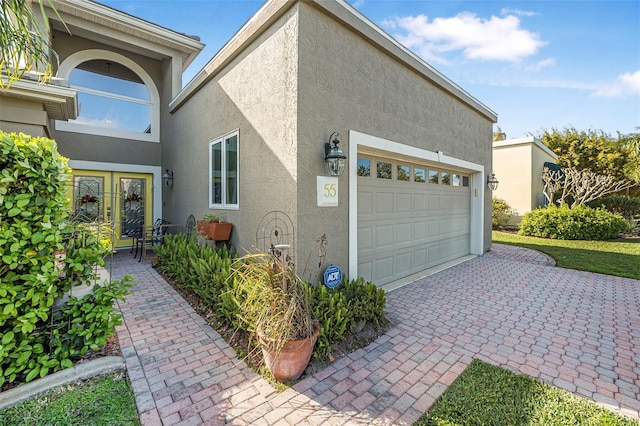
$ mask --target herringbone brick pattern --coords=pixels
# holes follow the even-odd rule
[[[280,394],[236,357],[235,353],[147,263],[137,263],[126,252],[114,256],[112,272],[115,279],[131,273],[136,281],[135,291],[121,306],[125,322],[117,330],[143,425],[288,424],[292,425],[411,424],[422,414],[475,357],[542,380],[634,418],[640,418],[640,281],[550,267],[549,258],[531,250],[497,245],[485,255],[420,280],[387,294],[388,312],[394,326],[372,344],[344,357]]]

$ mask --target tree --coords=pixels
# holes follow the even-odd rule
[[[496,132],[493,133],[493,142],[506,140],[507,136],[506,137],[506,133],[502,132],[502,130],[499,125],[496,128]]]
[[[624,169],[625,174],[631,179],[636,182],[640,182],[640,131],[626,135],[619,134],[618,143],[622,149],[628,153],[628,159]],[[640,130],[639,126],[636,130]]]
[[[640,180],[633,179],[625,173],[628,160],[628,148],[624,147],[608,134],[600,130],[579,131],[572,127],[561,130],[554,129],[550,131],[546,130],[537,137],[558,156],[557,163],[564,168],[574,168],[578,170],[587,170],[599,175],[607,175],[612,176],[617,180],[634,180],[640,184]]]
[[[543,170],[544,193],[550,203],[554,203],[554,194],[561,189],[562,191],[556,202],[563,205],[572,199],[571,207],[582,205],[606,195],[618,192],[624,190],[633,186],[633,182],[625,180],[616,180],[612,175],[599,175],[588,170],[579,170],[575,168],[569,167],[562,170],[552,170],[546,167]]]
[[[39,78],[41,82],[49,81],[53,74],[51,55],[56,55],[49,44],[49,24],[46,17],[44,0],[37,0],[44,19],[42,23],[33,12],[30,0],[0,0],[0,44],[2,48],[0,56],[0,88],[8,88],[16,81],[23,77],[25,73],[34,69],[39,72]],[[53,4],[53,0],[46,0],[48,4],[54,11],[59,16]]]

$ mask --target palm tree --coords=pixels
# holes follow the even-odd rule
[[[502,141],[506,140],[506,133],[502,132],[502,129],[499,127],[501,126],[497,126],[496,130],[493,134],[493,140],[494,142],[498,141]]]
[[[32,0],[0,0],[0,44],[2,48],[0,58],[0,88],[8,88],[26,73],[34,69],[38,71],[40,81],[45,82],[50,80],[53,74],[52,62],[50,54],[55,55],[49,43],[49,24],[46,17],[44,0],[37,0],[43,17],[42,23],[32,11]],[[45,0],[54,11],[59,16],[53,4],[53,0]]]

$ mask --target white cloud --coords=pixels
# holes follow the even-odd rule
[[[426,59],[438,62],[447,62],[451,60],[450,56],[460,51],[465,59],[517,62],[536,53],[546,42],[541,41],[539,35],[521,28],[521,23],[518,17],[511,15],[502,18],[493,16],[489,19],[478,18],[474,13],[463,12],[453,17],[447,18],[434,18],[431,22],[426,15],[421,14],[416,16],[396,17],[385,20],[383,24],[386,28],[403,31],[394,35],[399,41]]]
[[[546,58],[548,59],[541,60],[527,67],[527,70],[537,72],[544,68],[555,65],[555,59],[551,58]]]
[[[525,11],[517,9],[505,8],[504,7],[501,11],[501,15],[505,16],[506,15],[513,15],[523,17],[531,17],[536,16],[539,14],[538,13],[530,11]]]
[[[625,73],[619,76],[617,80],[614,83],[606,85],[598,89],[594,94],[595,96],[612,97],[621,97],[627,95],[640,94],[640,70],[633,73]]]
[[[355,0],[351,2],[351,5],[356,8],[360,8],[361,7],[365,4],[365,0]]]

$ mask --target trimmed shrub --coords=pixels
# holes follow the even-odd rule
[[[67,183],[70,171],[67,166],[67,159],[59,155],[55,142],[46,138],[33,138],[24,134],[8,134],[0,131],[0,386],[5,382],[27,381],[73,365],[72,358],[106,343],[106,337],[113,332],[113,326],[119,323],[119,316],[112,311],[113,298],[121,298],[130,284],[129,279],[112,283],[96,294],[81,300],[72,297],[53,317],[53,302],[74,286],[89,283],[94,276],[94,265],[104,266],[103,256],[111,249],[101,244],[99,225],[84,224],[76,225],[67,221]],[[56,259],[56,253],[66,251],[66,259]]]
[[[492,229],[504,229],[508,224],[512,216],[515,212],[508,204],[505,200],[497,198],[492,198]]]
[[[583,205],[570,208],[565,205],[558,207],[551,205],[544,208],[535,210],[525,214],[520,225],[519,234],[544,238],[571,240],[603,240],[616,238],[619,234],[627,229],[627,222],[619,215],[611,213],[603,209],[594,209]]]

